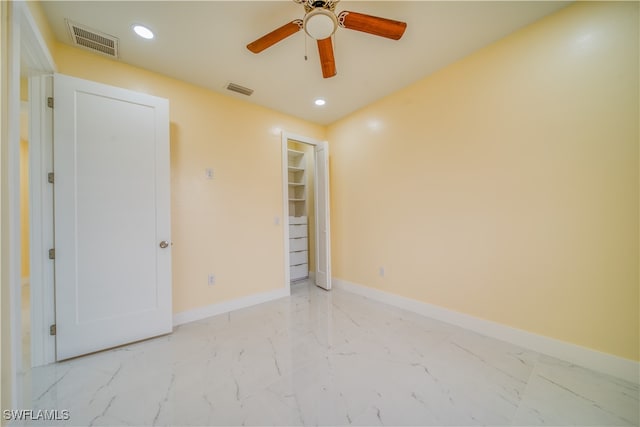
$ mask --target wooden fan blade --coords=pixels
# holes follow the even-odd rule
[[[261,37],[258,39],[247,45],[247,49],[256,54],[266,49],[297,32],[301,29],[301,20],[294,20]]]
[[[397,40],[401,38],[408,24],[404,22],[348,11],[342,11],[339,16],[340,25],[348,29],[355,30],[391,39]]]
[[[337,74],[336,69],[333,49],[331,37],[321,40],[317,40],[317,42],[319,53],[323,76],[325,78],[333,77]]]

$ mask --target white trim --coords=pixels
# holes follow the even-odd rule
[[[9,305],[10,337],[11,337],[10,362],[11,407],[19,407],[22,402],[22,394],[20,388],[19,375],[22,371],[21,290],[21,241],[19,232],[21,228],[20,205],[20,166],[20,104],[21,24],[23,11],[27,7],[21,2],[10,2],[9,13],[8,59],[7,76],[7,138],[6,145],[2,147],[2,180],[3,184],[2,209],[3,214],[2,225],[3,252],[5,253],[7,263],[2,265],[2,269],[7,271]]]
[[[283,247],[284,269],[284,286],[290,291],[290,283],[289,252],[290,248],[289,239],[289,214],[288,191],[288,137],[285,136],[286,132],[282,132],[281,136],[282,166],[282,184],[283,218],[281,222],[283,229]]]
[[[290,279],[289,246],[289,225],[288,192],[288,141],[290,140],[316,146],[323,144],[327,144],[327,141],[323,141],[286,131],[282,131],[281,136],[282,164],[282,188],[283,210],[283,244],[284,250],[283,254],[284,262],[284,267],[285,287],[290,291],[291,284]],[[317,185],[317,179],[314,179],[314,185]],[[317,229],[315,242],[317,246]],[[327,180],[329,179],[328,170],[327,171]],[[313,276],[315,284],[315,271]],[[310,271],[309,277],[312,276]],[[330,220],[327,217],[327,222]],[[317,247],[315,252],[317,254]],[[330,265],[330,258],[328,262]],[[330,239],[328,243],[330,244]]]
[[[21,23],[21,53],[22,61],[27,67],[29,75],[48,73],[56,72],[56,65],[43,37],[29,9],[24,1],[20,1]]]
[[[3,236],[3,245],[8,242],[8,247],[3,247],[3,251],[7,251],[7,265],[2,269],[8,271],[8,281],[10,305],[11,356],[10,365],[11,407],[22,407],[23,394],[20,390],[19,374],[26,368],[22,366],[21,297],[21,257],[19,199],[19,167],[20,115],[21,108],[20,91],[20,82],[21,72],[33,75],[44,72],[54,72],[55,64],[37,25],[24,1],[12,1],[9,8],[9,28],[7,64],[7,105],[8,109],[7,124],[7,146],[3,148],[2,162],[8,161],[9,167],[3,168],[3,193],[6,188],[7,197],[3,195],[3,214],[7,213],[9,229],[7,233],[8,239]],[[30,311],[32,315],[35,311],[32,307]],[[3,228],[5,223],[3,217]],[[24,64],[25,69],[21,69]]]
[[[7,2],[0,2],[0,54],[0,316],[0,346],[4,352],[0,352],[1,369],[0,376],[0,407],[17,407],[14,396],[16,391],[12,382],[16,376],[11,360],[11,352],[6,348],[13,345],[10,326],[11,317],[11,302],[9,298],[11,290],[11,283],[9,279],[10,244],[7,233],[8,227],[8,218],[4,211],[8,204],[9,184],[7,180],[7,158],[9,142],[9,107],[12,101],[9,96],[9,73],[11,66],[12,53],[9,48],[10,25],[4,25],[11,22],[11,4]]]
[[[261,293],[255,294],[240,298],[210,305],[174,314],[173,317],[173,326],[176,326],[240,309],[282,298],[290,295],[290,288],[287,287]]]
[[[29,77],[30,108],[29,113],[29,151],[30,243],[31,307],[31,365],[35,367],[55,362],[55,337],[49,334],[49,326],[55,323],[54,285],[54,262],[48,258],[48,249],[54,247],[53,212],[53,186],[47,182],[47,173],[53,171],[53,111],[46,106],[46,98],[53,95],[53,78],[49,75]]]
[[[631,382],[639,383],[640,362],[638,362],[548,337],[543,336],[441,307],[336,278],[332,278],[334,285],[340,289],[441,321],[451,324],[494,338],[505,341],[544,354]]]

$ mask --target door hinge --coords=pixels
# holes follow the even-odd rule
[[[55,249],[53,248],[51,249],[49,249],[48,254],[49,259],[55,259]]]
[[[49,108],[53,108],[54,106],[54,98],[52,97],[48,97],[47,100],[47,105]]]
[[[49,172],[47,176],[48,183],[49,183],[53,184],[55,180],[55,177],[53,172]]]
[[[55,336],[57,331],[56,328],[56,324],[51,324],[50,327],[49,331],[50,335]]]

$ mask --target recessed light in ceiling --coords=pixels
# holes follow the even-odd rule
[[[324,99],[320,98],[319,98],[314,101],[315,105],[320,106],[322,106],[326,104],[326,101]]]
[[[133,26],[133,29],[136,34],[143,38],[148,39],[153,39],[154,37],[154,33],[148,28],[144,26],[138,24]]]

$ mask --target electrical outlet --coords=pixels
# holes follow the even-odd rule
[[[379,275],[380,277],[384,277],[385,275],[385,268],[383,267],[379,267]]]
[[[215,275],[213,274],[209,274],[208,277],[208,285],[211,286],[215,285],[216,281]]]

